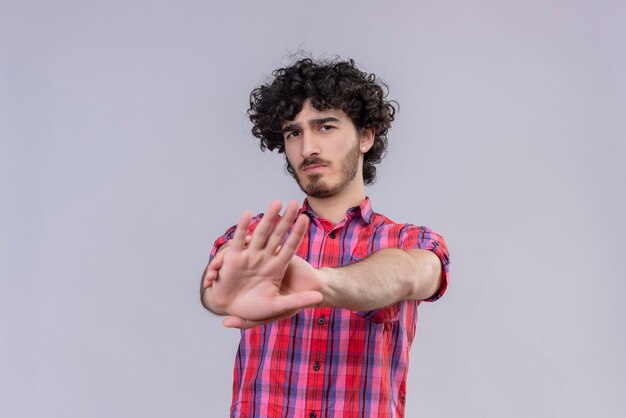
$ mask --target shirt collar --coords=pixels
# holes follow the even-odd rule
[[[373,213],[369,197],[366,197],[359,205],[349,208],[346,212],[346,218],[350,219],[360,216],[366,223],[370,223],[372,219]],[[310,207],[306,198],[305,198],[302,206],[299,213],[305,213],[312,219],[318,219],[319,217],[315,213]]]

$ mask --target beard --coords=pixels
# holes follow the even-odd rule
[[[326,182],[323,178],[323,174],[315,174],[307,176],[308,182],[304,183],[298,174],[297,169],[295,171],[287,159],[287,163],[291,169],[292,174],[302,191],[308,196],[318,198],[325,198],[333,196],[344,190],[356,176],[358,169],[358,164],[360,155],[359,142],[357,141],[354,147],[351,149],[340,163],[341,178],[338,183],[333,185]],[[317,157],[313,157],[304,160],[300,166],[301,169],[309,165],[321,163],[331,166],[330,162],[321,159]]]

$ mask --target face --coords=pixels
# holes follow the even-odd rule
[[[360,136],[352,121],[343,111],[335,109],[318,111],[306,100],[301,111],[292,121],[288,121],[283,124],[283,135],[287,160],[295,178],[303,192],[312,197],[321,198],[334,196],[350,187],[358,187],[363,184],[362,175],[362,155],[371,145]]]

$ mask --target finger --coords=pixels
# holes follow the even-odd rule
[[[229,328],[237,328],[243,330],[250,328],[272,322],[270,321],[257,321],[249,320],[241,318],[234,316],[227,316],[222,322],[223,326]]]
[[[239,250],[243,250],[245,246],[246,237],[248,233],[248,229],[251,222],[252,215],[250,211],[245,211],[242,215],[236,229],[230,244],[234,249]]]
[[[207,288],[211,286],[214,281],[218,279],[219,270],[219,266],[209,265],[205,271],[205,272],[202,283],[202,288]]]
[[[323,301],[323,297],[320,291],[305,291],[287,295],[276,296],[275,306],[276,312],[286,312],[292,310],[297,310],[318,305]]]
[[[217,252],[209,263],[208,267],[215,270],[219,270],[222,267],[224,259],[224,256],[228,249],[224,249]]]
[[[213,269],[210,268],[210,262],[205,269],[202,275],[201,284],[201,291],[206,288],[209,287],[209,282],[212,282],[215,278],[216,275]]]
[[[271,202],[266,212],[263,217],[259,222],[254,231],[249,246],[249,248],[256,250],[261,250],[265,248],[268,237],[273,229],[276,218],[280,212],[282,205],[281,201],[276,200]]]
[[[251,328],[247,326],[248,321],[242,318],[241,318],[234,316],[227,316],[223,319],[222,323],[224,327],[231,328],[246,329]]]
[[[299,204],[295,201],[291,201],[286,208],[282,218],[275,228],[268,240],[267,247],[266,247],[273,255],[276,251],[276,248],[281,245],[288,233],[298,215]]]
[[[291,231],[288,237],[282,245],[278,254],[281,261],[287,263],[296,252],[305,235],[308,225],[309,219],[307,215],[301,213],[297,218],[291,229]]]
[[[217,278],[217,271],[215,270],[211,270],[207,269],[202,282],[202,289],[205,289],[211,287],[213,283]]]
[[[222,267],[224,259],[224,255],[228,249],[225,248],[220,248],[220,249],[209,263],[206,268],[203,274],[203,278],[201,287],[204,288],[210,287],[212,282],[217,279],[218,271]]]

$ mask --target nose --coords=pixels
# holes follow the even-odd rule
[[[307,158],[315,155],[319,155],[320,151],[318,142],[314,135],[310,132],[305,131],[301,133],[301,150],[300,150],[302,158]]]

